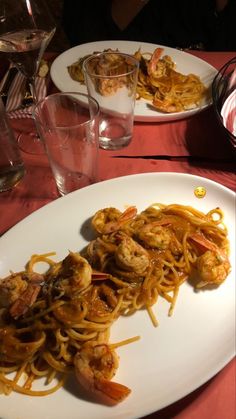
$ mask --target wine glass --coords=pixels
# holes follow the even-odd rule
[[[36,77],[41,60],[45,50],[53,36],[56,29],[55,24],[44,0],[1,0],[0,5],[0,52],[3,52],[7,57],[18,69],[26,77],[26,84],[29,85],[34,103],[36,104],[38,100],[35,84]],[[31,133],[29,142],[29,134],[21,134],[18,138],[19,145],[22,150],[29,153],[37,154],[42,152],[42,145],[36,133]]]

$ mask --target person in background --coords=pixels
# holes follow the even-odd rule
[[[63,27],[72,46],[93,41],[108,40],[128,40],[148,42],[173,47],[187,49],[197,49],[217,51],[236,51],[235,21],[236,13],[236,0],[102,0],[96,1],[90,0],[82,1],[65,0],[63,12]]]

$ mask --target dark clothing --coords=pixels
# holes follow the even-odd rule
[[[148,42],[173,47],[212,50],[236,51],[236,38],[235,31],[236,9],[236,0],[230,0],[224,11],[219,14],[215,13],[215,0],[150,0],[143,8],[125,30],[121,31],[115,24],[112,19],[110,9],[112,3],[108,0],[84,0],[86,1],[64,0],[63,26],[72,46],[88,42],[104,40],[128,40]]]

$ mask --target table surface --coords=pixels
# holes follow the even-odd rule
[[[130,174],[150,172],[182,172],[202,176],[216,181],[236,192],[236,165],[235,156],[227,137],[220,128],[214,110],[210,108],[188,119],[165,123],[147,123],[135,122],[132,142],[129,146],[118,151],[109,151],[99,150],[99,180],[103,180]],[[38,156],[22,153],[26,168],[26,174],[22,181],[12,190],[0,194],[0,234],[2,234],[21,220],[37,209],[58,198],[58,194],[47,159],[45,155]],[[160,411],[146,417],[152,419],[176,418],[181,419],[234,419],[236,415],[235,387],[236,363],[234,359],[220,372],[213,378],[188,396]],[[236,54],[228,52],[209,52],[197,51],[192,53],[211,64],[218,69]],[[24,131],[29,133],[32,121],[27,119],[22,121],[16,119],[10,121],[16,133]],[[49,93],[56,91],[51,81],[47,89]],[[47,58],[52,59],[53,55],[49,54]]]

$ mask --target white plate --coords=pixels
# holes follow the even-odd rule
[[[0,396],[0,416],[4,419],[79,419],[105,419],[138,418],[160,409],[183,397],[211,378],[233,358],[235,349],[235,265],[232,272],[224,283],[216,290],[196,293],[188,283],[182,285],[173,316],[168,318],[168,304],[160,300],[154,309],[160,323],[158,328],[154,328],[146,312],[142,311],[129,318],[120,318],[112,329],[111,341],[115,342],[133,336],[140,335],[142,340],[118,349],[120,364],[115,380],[126,385],[132,389],[131,395],[122,403],[112,408],[92,403],[79,397],[76,380],[69,388],[61,389],[55,394],[41,398],[12,394],[8,396]],[[139,211],[155,202],[188,204],[206,212],[219,205],[224,211],[231,244],[231,260],[234,265],[235,245],[235,194],[228,189],[207,179],[186,174],[168,173],[156,173],[127,176],[99,183],[77,191],[53,202],[37,211],[15,226],[0,239],[0,277],[6,275],[10,269],[21,270],[31,254],[56,250],[58,260],[67,255],[68,249],[76,251],[81,249],[88,241],[82,234],[89,234],[85,222],[100,208],[113,205],[123,210],[127,204],[137,205]],[[194,194],[194,189],[198,186],[204,186],[207,192],[205,198],[197,199]]]
[[[79,91],[85,93],[87,88],[71,78],[68,72],[67,67],[77,61],[79,58],[97,51],[102,51],[108,48],[114,49],[118,48],[120,52],[134,54],[140,47],[142,52],[153,52],[159,45],[147,43],[130,41],[101,41],[84,44],[74,47],[64,52],[56,58],[51,67],[51,78],[58,89],[62,91],[73,92]],[[206,87],[210,86],[214,77],[217,73],[216,69],[204,61],[190,54],[173,48],[164,47],[164,54],[170,55],[176,64],[178,71],[184,74],[194,73],[199,76]],[[202,106],[183,112],[167,114],[151,109],[149,102],[144,99],[136,101],[134,117],[136,121],[153,121],[162,122],[173,120],[183,119],[197,113],[211,104],[211,100],[208,102],[203,102]]]

